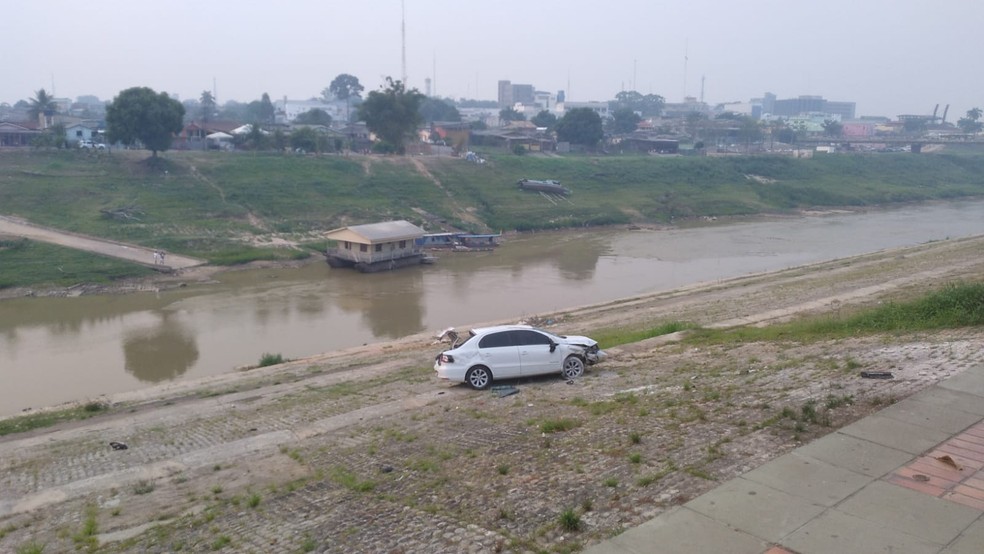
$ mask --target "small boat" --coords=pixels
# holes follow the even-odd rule
[[[561,185],[560,181],[552,180],[533,180],[524,178],[519,180],[517,183],[520,189],[525,190],[530,190],[565,196],[570,195],[572,191]]]

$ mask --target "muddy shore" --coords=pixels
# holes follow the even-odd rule
[[[572,552],[631,527],[732,477],[984,360],[984,328],[910,335],[868,337],[807,344],[789,342],[694,346],[666,336],[609,349],[611,357],[571,384],[551,377],[513,382],[520,392],[507,396],[436,382],[430,365],[439,346],[421,335],[188,383],[161,386],[103,399],[110,408],[94,418],[25,434],[0,437],[0,553],[35,544],[48,551],[161,552],[215,550],[233,552]],[[953,280],[979,280],[984,273],[984,236],[858,256],[774,273],[750,276],[538,316],[554,321],[551,330],[590,334],[591,330],[681,320],[708,326],[763,324],[807,313],[832,313],[919,292]],[[861,379],[861,370],[889,371],[893,379]],[[127,449],[113,450],[110,441],[127,444]]]

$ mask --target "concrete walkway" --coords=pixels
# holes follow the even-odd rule
[[[694,553],[736,554],[927,553],[966,554],[984,552],[984,366],[977,366],[725,483],[710,492],[585,551],[591,554]]]
[[[167,253],[163,264],[155,264],[154,249],[136,245],[76,234],[37,225],[22,220],[0,215],[0,233],[87,251],[103,255],[127,260],[166,271],[204,265],[204,261],[184,256]]]

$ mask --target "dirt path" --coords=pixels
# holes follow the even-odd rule
[[[154,249],[141,246],[65,232],[33,224],[23,220],[0,215],[0,234],[17,236],[126,260],[157,268],[166,271],[174,269],[183,269],[203,265],[205,261],[170,253],[165,254],[164,263],[155,263]]]
[[[673,337],[661,337],[610,348],[610,358],[570,384],[551,377],[514,382],[520,392],[506,396],[436,383],[431,366],[438,347],[431,336],[421,335],[202,380],[150,388],[105,399],[113,407],[91,419],[31,433],[0,437],[0,553],[36,543],[55,553],[98,544],[98,552],[230,551],[243,552],[500,552],[571,551],[614,535],[787,451],[952,375],[984,363],[984,329],[820,341],[718,344],[680,343]],[[773,273],[687,287],[539,316],[558,332],[586,331],[678,320],[713,326],[776,321],[807,312],[833,312],[961,279],[979,279],[984,272],[983,237],[864,255]],[[580,531],[565,530],[558,524],[565,509],[578,516]],[[860,370],[890,371],[894,379],[860,379]],[[125,442],[127,450],[112,450],[109,441]]]

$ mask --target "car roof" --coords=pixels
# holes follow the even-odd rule
[[[536,330],[535,328],[529,325],[501,325],[497,326],[493,326],[480,328],[473,328],[470,332],[474,335],[481,335],[494,332],[513,330]]]

